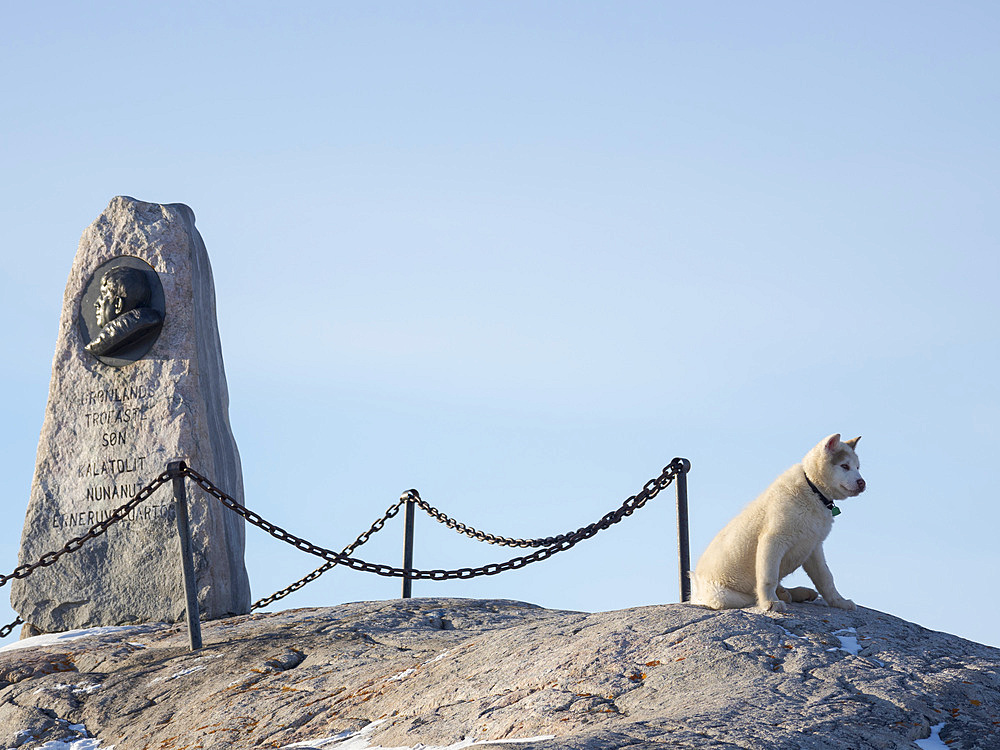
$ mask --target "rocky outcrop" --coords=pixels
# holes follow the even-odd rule
[[[803,603],[784,615],[735,610],[718,612],[677,604],[591,614],[550,610],[514,601],[415,599],[364,603],[245,616],[204,623],[205,649],[188,652],[185,631],[179,625],[151,625],[99,631],[79,638],[46,636],[40,645],[0,652],[0,743],[0,747],[38,748],[45,740],[95,735],[105,749],[188,748],[468,746],[472,741],[506,740],[494,746],[529,749],[708,748],[779,750],[914,748],[933,731],[954,750],[1000,749],[1000,651],[863,608],[851,613]]]

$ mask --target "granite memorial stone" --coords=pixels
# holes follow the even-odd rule
[[[214,284],[209,260],[192,211],[182,204],[161,205],[117,196],[82,236],[65,291],[49,393],[20,550],[20,563],[32,563],[105,519],[163,471],[170,460],[182,459],[242,503],[242,470],[228,415],[228,394],[216,316]],[[78,628],[183,619],[185,598],[180,575],[172,495],[168,483],[100,537],[12,585],[11,602],[30,632],[55,632]],[[201,618],[210,619],[249,612],[250,592],[244,561],[244,521],[188,482],[188,499]]]

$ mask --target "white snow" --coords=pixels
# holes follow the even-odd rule
[[[61,740],[50,740],[39,746],[39,750],[114,750],[114,745],[101,748],[101,740],[91,737],[83,724],[70,725],[62,720],[56,720],[66,724],[66,730],[80,736],[76,738],[68,738]],[[26,733],[22,732],[22,738]],[[15,750],[13,747],[7,750]],[[30,735],[27,739],[31,739]]]
[[[843,651],[854,656],[858,656],[862,647],[858,642],[857,631],[852,627],[836,631],[833,634],[840,640],[841,644],[840,648],[828,649],[828,651],[839,650]]]
[[[408,668],[388,678],[388,681],[400,681],[416,673],[418,668]],[[448,656],[450,650],[447,649],[442,652],[433,658],[420,664],[421,667],[435,663],[442,660]]]
[[[345,731],[331,737],[296,743],[289,745],[283,746],[281,750],[296,748],[319,748],[332,747],[335,743],[339,743],[353,737],[359,737],[362,732],[356,733],[349,731]],[[355,745],[355,747],[364,747],[364,745]],[[347,746],[341,745],[342,750]]]
[[[404,679],[412,674],[416,673],[416,668],[409,668],[388,678],[388,681],[400,681]]]
[[[59,690],[70,690],[75,693],[81,693],[88,694],[102,688],[104,684],[78,685],[63,683],[56,683],[56,684],[39,688],[35,690],[33,694],[37,694],[48,691]]]
[[[945,727],[945,723],[941,723],[931,727],[931,734],[929,738],[914,741],[917,746],[922,750],[949,750],[948,746],[941,740],[940,735],[941,730]]]
[[[471,738],[467,738],[447,746],[430,746],[419,743],[413,746],[401,746],[389,748],[369,745],[369,736],[378,725],[382,724],[385,720],[379,720],[371,723],[358,732],[344,732],[331,737],[295,743],[283,747],[282,750],[291,750],[295,748],[319,748],[331,750],[459,750],[475,746],[485,746],[502,743],[524,743],[552,739],[555,735],[547,735],[529,738],[477,741]]]
[[[198,665],[189,667],[173,674],[169,676],[158,677],[151,680],[150,684],[173,680],[193,673],[207,669],[207,665]],[[196,658],[193,662],[200,662],[224,657],[222,653],[216,654],[209,654]]]
[[[427,661],[423,663],[424,666],[435,663],[444,659],[450,653],[450,649],[446,649],[432,659]]]
[[[94,738],[84,738],[84,739],[65,741],[57,741],[51,740],[41,745],[39,750],[114,750],[114,746],[109,746],[105,748],[101,748],[101,740]]]
[[[798,636],[782,626],[778,625],[779,629],[783,631],[787,637],[798,639],[803,639],[803,636]]]
[[[180,671],[172,675],[163,677],[158,677],[153,679],[149,684],[154,684],[160,682],[169,681],[200,671],[205,670],[207,666],[195,666]]]
[[[871,639],[866,636],[858,636],[856,628],[850,627],[833,632],[833,635],[837,637],[841,645],[837,647],[826,649],[827,652],[842,651],[854,656],[858,656],[860,652],[867,644],[861,644],[860,641],[866,641]],[[803,636],[799,636],[779,625],[778,627],[782,630],[787,637],[794,638],[803,638]],[[883,667],[884,663],[878,662]]]
[[[87,636],[100,635],[129,631],[147,632],[154,626],[142,625],[140,626],[110,626],[76,630],[40,635],[12,642],[0,648],[0,652],[6,652],[30,647],[57,645],[61,643],[76,640]]]

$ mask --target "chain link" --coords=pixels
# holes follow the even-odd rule
[[[572,532],[548,539],[549,543],[531,554],[476,568],[463,568],[452,570],[426,570],[412,569],[407,571],[387,565],[375,564],[318,546],[281,528],[241,505],[234,499],[219,489],[209,480],[188,466],[181,470],[205,491],[219,500],[223,505],[272,536],[310,554],[317,556],[331,563],[344,565],[353,569],[386,577],[408,578],[412,580],[442,580],[465,579],[486,575],[494,575],[546,559],[559,552],[567,550],[576,544],[619,522],[643,506],[671,483],[677,474],[687,469],[682,459],[675,459],[655,478],[648,481],[639,493],[626,499],[618,509],[608,513],[599,521]]]
[[[434,519],[459,533],[482,542],[495,545],[524,548],[549,546],[556,541],[559,537],[552,537],[532,539],[520,539],[500,536],[473,528],[450,517],[421,498],[416,490],[409,490],[403,497],[410,496],[417,507],[421,509]]]
[[[267,597],[257,601],[251,606],[251,611],[262,608],[291,594],[318,578],[324,573],[336,566],[337,562],[329,561],[297,581]],[[339,555],[343,556],[350,555],[354,550],[366,543],[371,536],[383,528],[387,520],[397,515],[405,500],[405,495],[393,505],[389,507],[383,516],[375,521],[370,528],[361,534],[354,542],[343,549]]]
[[[35,563],[20,565],[7,575],[0,575],[0,588],[12,580],[25,578],[39,568],[51,566],[65,554],[79,550],[89,541],[102,535],[114,524],[124,519],[140,504],[146,500],[163,484],[171,478],[170,472],[163,472],[125,504],[116,509],[104,520],[94,525],[83,535],[71,538],[62,549],[45,553]],[[7,637],[19,625],[25,621],[19,616],[13,622],[0,628],[0,638]]]
[[[0,639],[7,637],[18,625],[22,625],[24,622],[24,620],[18,616],[14,621],[4,627],[0,628]]]
[[[74,552],[83,547],[85,543],[104,534],[110,526],[124,519],[140,504],[146,500],[163,484],[171,479],[171,474],[165,471],[140,491],[129,501],[113,511],[107,518],[91,527],[85,534],[69,539],[62,549],[48,552],[42,555],[37,562],[19,566],[7,575],[0,575],[0,588],[13,579],[23,579],[39,568],[51,566],[62,556],[70,552]]]
[[[416,490],[409,490],[403,497],[410,496],[415,505],[423,510],[434,519],[459,533],[480,541],[495,545],[525,548],[530,547],[548,547],[558,544],[572,536],[574,532],[569,532],[555,536],[531,539],[523,539],[500,536],[476,529],[454,519],[436,508],[421,498]],[[662,476],[648,482],[644,489],[648,495],[656,484],[656,490],[645,499],[648,500],[660,491],[659,483]],[[630,515],[636,509],[633,507],[624,514]],[[664,468],[664,473],[673,466],[676,471],[677,467],[672,465]],[[635,500],[634,496],[628,500]]]

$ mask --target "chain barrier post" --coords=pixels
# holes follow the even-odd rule
[[[414,529],[415,506],[416,502],[414,497],[420,497],[416,490],[408,490],[403,496],[405,500],[403,561],[402,567],[404,574],[402,578],[402,599],[411,599],[412,591],[412,580]]]
[[[673,463],[677,466],[677,472],[675,478],[677,513],[678,550],[679,558],[679,579],[680,599],[681,603],[690,601],[691,597],[690,566],[687,475],[691,467],[690,461],[684,458],[675,458]]]
[[[186,619],[189,635],[190,651],[196,651],[203,648],[196,588],[197,584],[194,570],[186,496],[184,484],[184,472],[186,465],[182,460],[168,463],[167,471],[173,481],[174,504],[179,538],[183,580],[186,599]]]

